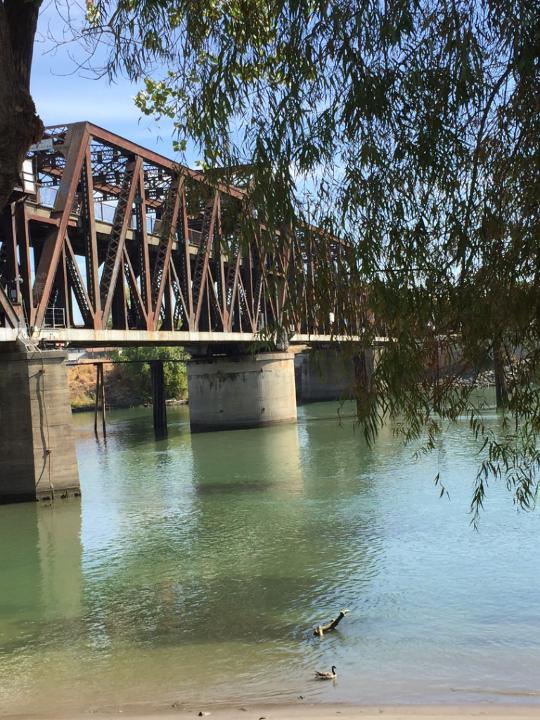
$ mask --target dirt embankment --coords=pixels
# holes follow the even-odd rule
[[[107,406],[113,408],[125,408],[140,405],[148,400],[139,382],[125,370],[125,366],[104,364],[105,395]],[[68,378],[71,404],[74,411],[94,409],[95,399],[96,368],[93,364],[88,365],[68,366]]]

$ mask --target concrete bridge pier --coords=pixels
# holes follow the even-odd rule
[[[80,489],[75,446],[72,429],[66,366],[66,353],[59,351],[0,353],[0,503],[57,498],[80,495]]]
[[[190,422],[192,432],[260,427],[281,423],[292,423],[296,421],[295,379],[293,354],[285,352],[272,352],[252,355],[204,358],[194,358],[188,364],[188,383]]]
[[[295,357],[296,387],[298,402],[303,403],[342,400],[352,397],[355,373],[353,353],[335,348],[314,348],[298,353]]]
[[[313,348],[296,354],[295,360],[296,391],[298,402],[303,403],[329,401],[340,401],[355,398],[357,385],[364,386],[369,383],[373,367],[373,350],[358,348],[334,348]]]

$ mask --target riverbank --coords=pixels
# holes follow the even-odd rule
[[[148,383],[141,374],[141,365],[137,365],[136,372],[128,363],[120,364],[103,364],[107,409],[125,409],[147,405],[151,399],[151,391]],[[70,401],[73,412],[93,411],[95,407],[95,396],[96,370],[94,364],[68,365],[68,382],[70,397]],[[187,402],[187,390],[178,391],[177,383],[168,391],[173,393],[168,396],[168,404]]]
[[[108,408],[127,408],[142,405],[146,399],[141,386],[126,369],[125,365],[104,364],[105,394]],[[95,406],[95,396],[96,370],[94,365],[86,364],[87,365],[68,366],[68,383],[72,410],[76,412],[82,411],[93,410]]]
[[[167,720],[172,717],[178,720],[194,720],[199,717],[207,717],[211,720],[334,720],[374,720],[383,717],[387,720],[458,720],[465,718],[483,718],[483,720],[509,720],[514,718],[537,720],[540,716],[540,706],[526,705],[500,705],[486,704],[482,705],[380,706],[357,706],[337,704],[328,704],[302,705],[263,705],[222,707],[201,711],[191,709],[171,707],[163,708],[134,707],[126,708],[112,708],[102,711],[90,711],[86,713],[63,713],[45,711],[41,714],[4,716],[4,720],[87,720],[89,715],[95,720],[108,720],[113,716],[120,716],[125,720]]]

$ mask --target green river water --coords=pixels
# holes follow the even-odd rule
[[[468,510],[477,458],[465,421],[447,430],[441,452],[417,458],[386,430],[369,450],[349,418],[338,424],[335,402],[299,407],[299,424],[265,429],[190,435],[187,408],[169,408],[169,438],[155,442],[149,409],[110,413],[107,443],[94,439],[91,414],[74,416],[83,500],[0,507],[0,712],[31,712],[40,708],[94,710],[132,706],[169,706],[175,702],[199,709],[212,703],[349,702],[361,704],[495,702],[540,703],[540,513],[518,513],[505,489],[493,485],[478,534],[471,528]],[[311,636],[311,626],[332,618],[344,606],[351,611],[337,631],[320,640]],[[316,683],[312,670],[334,665],[339,669],[336,682]],[[440,470],[451,497],[440,498],[432,478]]]

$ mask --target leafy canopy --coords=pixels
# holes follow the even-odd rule
[[[185,399],[187,395],[187,375],[185,362],[188,358],[182,348],[172,347],[148,346],[150,347],[130,347],[117,351],[113,355],[113,359],[127,363],[121,367],[124,372],[139,384],[143,396],[146,400],[150,400],[152,396],[152,384],[150,363],[142,361],[162,360],[164,365],[164,380],[168,399]]]
[[[334,287],[345,313],[355,305],[346,300],[363,289],[374,323],[366,328],[366,343],[382,333],[391,339],[378,364],[371,385],[362,389],[359,415],[370,438],[386,416],[397,417],[407,438],[428,433],[427,447],[434,446],[445,422],[465,413],[482,448],[471,509],[479,511],[489,476],[504,477],[520,507],[531,508],[537,487],[540,394],[538,386],[540,299],[539,210],[540,186],[540,5],[527,0],[193,0],[89,0],[86,26],[80,36],[92,55],[96,47],[109,49],[104,68],[112,76],[122,72],[144,84],[136,103],[146,113],[174,118],[180,151],[188,140],[197,143],[207,167],[250,166],[252,201],[269,226],[309,221],[343,237],[354,247],[358,278],[336,278],[321,254],[317,278],[318,288]],[[494,436],[484,424],[470,388],[455,381],[465,371],[473,377],[494,358],[499,370],[506,364],[509,395],[500,431]],[[458,346],[459,351],[445,369],[441,359]]]

